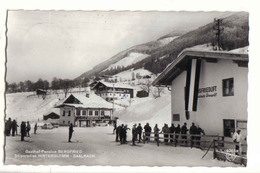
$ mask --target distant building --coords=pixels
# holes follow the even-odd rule
[[[99,81],[93,88],[94,91],[95,89],[95,93],[101,97],[108,101],[112,101],[114,99],[127,99],[134,98],[134,91],[133,87],[132,87],[128,85],[119,83],[113,83],[103,82]]]
[[[205,130],[206,134],[218,134],[229,138],[235,130],[240,129],[243,135],[247,135],[247,103],[248,81],[248,53],[241,53],[218,51],[204,51],[188,49],[180,53],[180,54],[155,80],[152,84],[158,86],[162,85],[171,86],[171,115],[172,123],[181,125],[186,121],[189,128],[193,122]]]
[[[71,94],[63,103],[57,106],[56,107],[56,108],[60,108],[60,125],[68,125],[72,122],[74,126],[83,127],[87,127],[103,122],[109,122],[113,120],[112,114],[113,106],[112,104],[105,101],[105,100],[94,94],[90,94],[88,97],[82,94]]]
[[[143,90],[139,91],[137,91],[137,95],[136,96],[140,98],[144,97],[148,97],[149,95],[149,93],[147,91]]]
[[[47,93],[48,92],[42,89],[37,89],[36,91],[36,95],[39,95],[37,96],[42,95],[46,95]]]
[[[43,120],[54,119],[59,119],[60,117],[57,113],[53,112],[49,112],[51,113],[46,113],[48,114],[43,115]]]

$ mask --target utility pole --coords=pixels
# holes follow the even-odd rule
[[[220,25],[223,21],[223,19],[216,19],[215,17],[214,21],[215,25],[213,27],[214,32],[215,30],[216,36],[215,41],[216,43],[213,48],[215,50],[220,50],[221,47],[220,42],[220,36],[224,29],[225,28],[220,27]]]

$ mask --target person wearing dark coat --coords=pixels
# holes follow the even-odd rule
[[[7,122],[5,124],[5,132],[6,136],[10,136],[12,126],[12,122],[10,117]]]
[[[69,137],[68,142],[71,142],[72,135],[74,131],[73,128],[73,124],[71,122],[69,129]]]
[[[35,123],[34,130],[34,134],[36,134],[38,127],[37,128],[37,123]]]
[[[195,134],[200,135],[205,135],[205,133],[203,129],[199,127],[201,126],[198,125],[197,129],[197,133]],[[201,136],[197,136],[199,137],[196,137],[197,143],[196,143],[199,147],[200,145]]]
[[[196,136],[192,136],[197,134],[197,128],[193,122],[192,125],[190,128],[190,132],[192,143],[193,146],[195,142],[192,140],[196,140]]]
[[[149,125],[149,123],[147,123],[144,127],[145,132],[146,140],[150,141],[150,134],[152,129],[151,128]]]
[[[175,136],[176,144],[178,141],[179,135],[181,130],[180,125],[179,123],[178,125],[175,129]]]
[[[118,142],[120,137],[121,126],[118,126],[116,129],[116,140],[114,141]]]
[[[135,142],[137,138],[138,130],[137,132],[136,124],[134,124],[132,130],[132,141],[133,145],[136,145]]]
[[[113,134],[114,134],[117,128],[117,123],[115,121],[114,125]]]
[[[187,127],[187,123],[184,123],[184,124],[181,128],[182,140],[186,140],[184,142],[185,143],[187,144],[187,131],[188,131]],[[183,141],[181,142],[183,143]]]
[[[119,134],[120,136],[120,143],[123,144],[126,132],[124,125],[125,124],[122,124],[120,130]]]
[[[30,121],[27,121],[26,132],[27,132],[27,136],[30,137],[30,134],[31,126],[29,122]]]
[[[12,136],[16,136],[14,135],[17,134],[17,125],[18,127],[16,120],[13,120],[12,123],[11,127],[12,131]]]
[[[164,141],[167,145],[168,141],[168,134],[170,131],[167,124],[164,124],[164,128],[163,126],[162,131],[164,134]]]
[[[169,129],[171,134],[170,137],[170,143],[173,143],[174,134],[175,130],[175,127],[173,123]]]
[[[156,141],[160,140],[158,139],[159,135],[158,137],[159,133],[160,129],[159,129],[157,124],[156,124],[153,130],[154,130],[154,134],[155,140]]]
[[[21,127],[21,141],[24,141],[24,137],[25,137],[27,132],[26,131],[26,124],[23,120],[22,122],[21,125],[20,129]]]
[[[136,128],[139,141],[140,143],[142,139],[142,131],[143,129],[140,122],[137,128]]]

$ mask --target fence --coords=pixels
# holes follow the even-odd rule
[[[194,135],[186,134],[164,133],[159,133],[149,132],[151,133],[144,132],[143,135],[143,143],[156,143],[158,147],[162,144],[175,146],[175,147],[179,146],[190,147],[196,147],[201,149],[212,150],[213,150],[213,158],[215,159],[233,162],[237,164],[242,164],[246,166],[247,161],[246,154],[247,148],[247,144],[243,144],[239,147],[242,147],[242,153],[239,155],[236,154],[235,148],[236,144],[233,142],[229,141],[225,141],[225,137],[224,136],[214,135]]]
[[[151,133],[144,132],[143,135],[143,142],[146,143],[152,142],[157,144],[157,146],[160,146],[160,144],[172,145],[176,147],[177,146],[192,147],[197,147],[203,149],[212,148],[213,150],[213,140],[225,141],[223,136],[213,135],[195,135],[185,134],[165,133],[160,133],[156,134],[153,132],[149,132]],[[218,145],[222,145],[221,143]]]

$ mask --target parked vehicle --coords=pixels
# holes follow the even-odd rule
[[[42,129],[53,129],[53,125],[50,123],[45,123],[42,127],[41,125]]]
[[[58,128],[59,126],[59,124],[57,123],[51,123],[53,127],[54,128]]]

